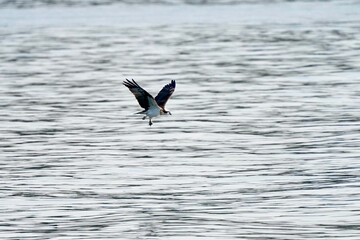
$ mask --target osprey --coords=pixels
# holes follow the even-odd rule
[[[137,114],[145,114],[143,119],[144,121],[148,116],[149,120],[149,125],[152,126],[152,118],[161,115],[167,115],[167,114],[171,115],[170,111],[165,110],[165,105],[173,93],[175,89],[176,83],[173,79],[170,84],[165,85],[155,98],[155,99],[145,90],[136,83],[134,79],[130,80],[126,79],[123,83],[133,93],[137,100],[140,106],[145,109]]]

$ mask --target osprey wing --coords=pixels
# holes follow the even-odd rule
[[[136,83],[134,79],[131,81],[127,79],[123,83],[124,85],[129,88],[129,90],[133,93],[137,100],[140,106],[146,110],[148,110],[148,109],[152,103],[150,101],[152,100],[153,102],[153,97],[145,90]]]
[[[172,80],[170,84],[165,85],[155,98],[155,100],[160,107],[164,108],[168,100],[171,96],[175,90],[176,84],[175,80]]]

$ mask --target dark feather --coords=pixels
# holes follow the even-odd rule
[[[172,80],[171,83],[168,84],[164,86],[160,92],[159,92],[155,98],[155,100],[160,107],[164,109],[166,103],[173,93],[175,89],[176,85],[176,84],[175,80]]]
[[[129,90],[133,93],[137,100],[140,106],[146,110],[149,108],[149,102],[148,97],[153,98],[150,94],[136,83],[135,80],[129,81],[131,80],[125,79],[127,80],[123,82],[124,85],[129,88]]]

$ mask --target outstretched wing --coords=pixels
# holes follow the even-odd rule
[[[172,80],[170,84],[165,85],[155,98],[155,100],[160,107],[164,108],[166,103],[173,93],[175,89],[176,85],[176,84],[175,80]]]
[[[129,88],[129,90],[133,93],[137,100],[140,106],[146,110],[150,107],[151,101],[151,100],[154,101],[152,96],[145,90],[136,83],[134,79],[131,81],[127,79],[123,83],[124,85]]]

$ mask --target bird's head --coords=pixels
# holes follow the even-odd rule
[[[163,109],[163,114],[166,115],[172,115],[170,111],[164,110]]]

